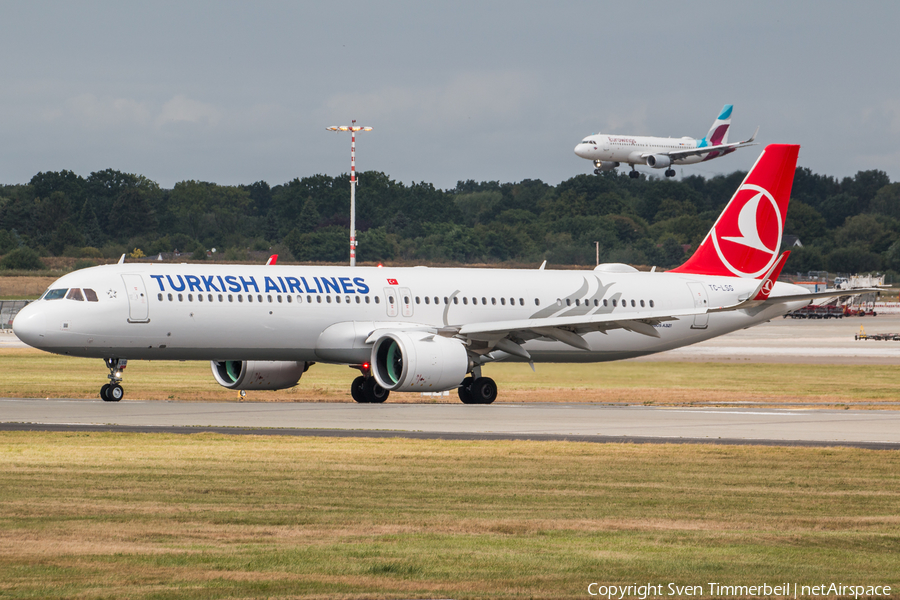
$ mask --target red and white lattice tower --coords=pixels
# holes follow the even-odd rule
[[[356,250],[358,243],[356,239],[355,220],[355,192],[356,182],[355,159],[355,133],[358,131],[371,131],[373,127],[368,127],[356,126],[356,119],[351,121],[351,126],[333,126],[325,128],[330,131],[347,131],[351,132],[351,176],[350,180],[351,190],[351,198],[350,202],[351,206],[350,241],[350,267],[355,266],[356,262]]]

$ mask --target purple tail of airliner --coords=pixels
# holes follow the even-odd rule
[[[733,108],[732,104],[726,104],[713,124],[707,134],[698,144],[698,148],[722,145],[727,144],[728,134],[731,122],[731,116]],[[734,152],[734,147],[724,150],[711,152],[702,159],[705,161]]]

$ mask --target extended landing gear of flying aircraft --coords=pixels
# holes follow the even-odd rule
[[[632,164],[632,169],[629,173],[629,177],[633,179],[635,179],[639,178],[640,174],[636,169],[635,170],[633,165]]]
[[[384,403],[389,396],[390,392],[379,385],[373,376],[361,376],[354,379],[351,385],[351,397],[358,403]]]
[[[665,177],[674,177],[676,174],[675,170],[670,168],[665,171]]]
[[[104,360],[106,365],[110,372],[108,376],[110,383],[106,384],[101,387],[100,394],[101,399],[107,402],[119,402],[124,396],[124,391],[121,385],[123,372],[127,365],[127,359],[120,359],[108,358]]]

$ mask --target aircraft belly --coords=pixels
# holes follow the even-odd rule
[[[641,156],[642,152],[634,151],[627,154],[627,158],[624,159],[623,162],[638,164],[646,164],[646,159]]]

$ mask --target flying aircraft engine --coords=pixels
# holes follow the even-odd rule
[[[671,160],[669,156],[665,155],[651,155],[646,158],[647,165],[653,168],[660,169],[669,167],[671,164]]]

